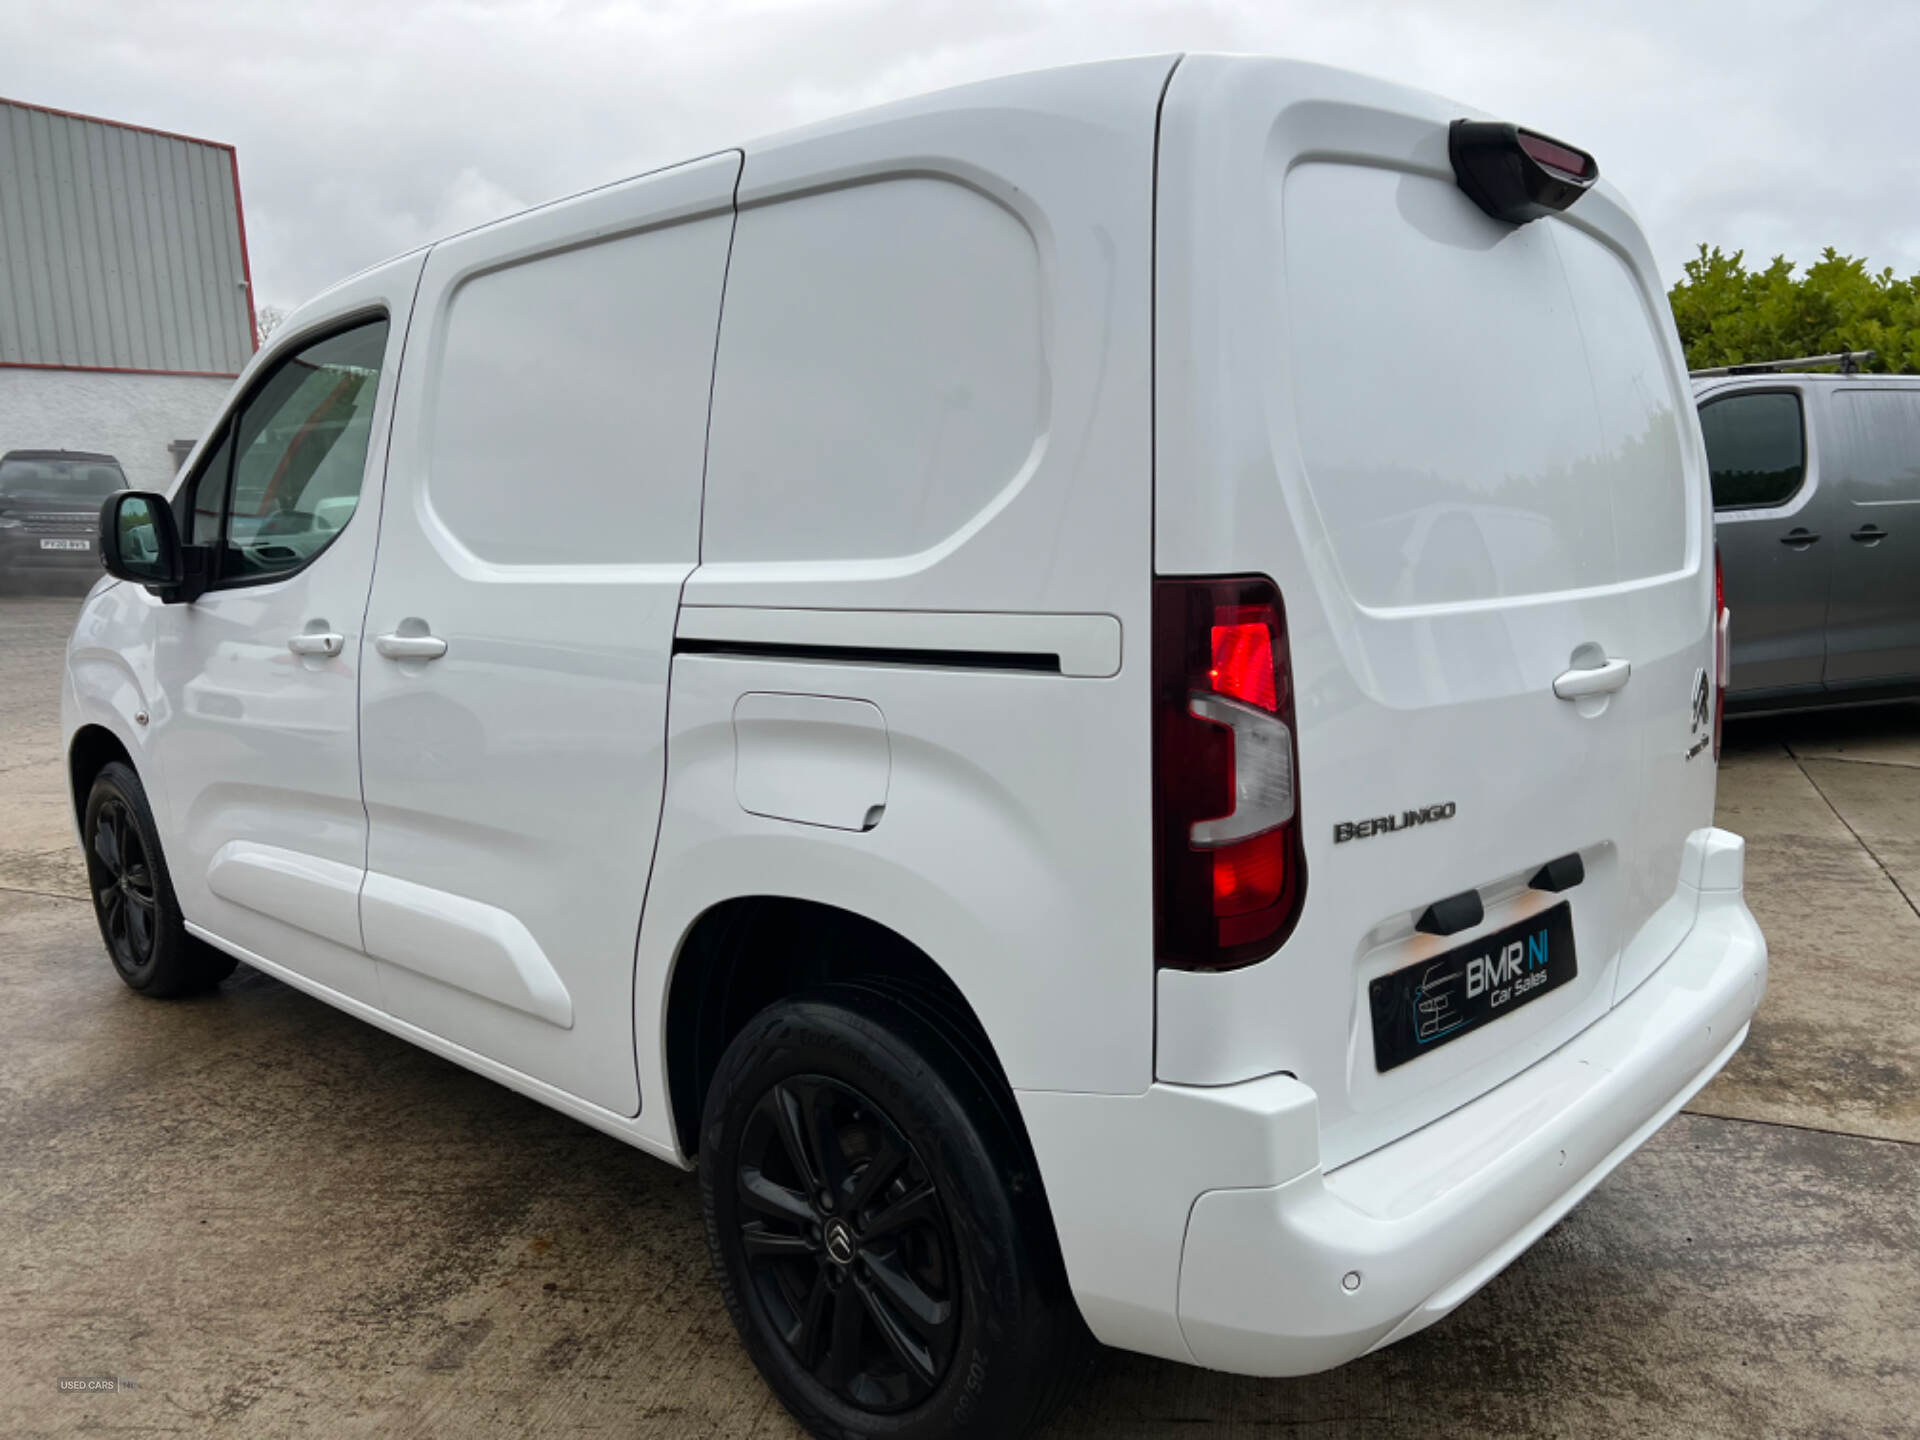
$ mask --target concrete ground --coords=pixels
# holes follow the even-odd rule
[[[694,1180],[244,968],[214,995],[176,1004],[142,1001],[117,982],[101,949],[69,831],[57,744],[57,673],[75,601],[0,599],[0,1389],[0,1434],[511,1436],[797,1437],[739,1350],[708,1274]],[[1054,1436],[1920,1436],[1920,706],[1732,726],[1721,783],[1720,822],[1749,837],[1749,897],[1773,946],[1772,988],[1747,1046],[1722,1077],[1531,1251],[1447,1321],[1399,1346],[1328,1375],[1290,1382],[1237,1379],[1113,1352],[1103,1357]],[[61,1393],[65,1376],[120,1376],[138,1388],[100,1395]]]

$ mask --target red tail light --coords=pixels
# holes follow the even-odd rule
[[[1730,612],[1726,604],[1723,571],[1719,549],[1715,544],[1713,665],[1714,669],[1714,706],[1712,724],[1712,752],[1716,765],[1720,757],[1726,697],[1730,668]]]
[[[1590,180],[1595,167],[1592,157],[1554,140],[1530,131],[1522,129],[1516,131],[1516,139],[1521,149],[1539,163],[1577,180]]]
[[[1299,816],[1294,705],[1284,612],[1277,588],[1263,576],[1156,581],[1153,624],[1155,787],[1156,955],[1163,966],[1216,970],[1253,963],[1277,951],[1297,922],[1306,888]]]

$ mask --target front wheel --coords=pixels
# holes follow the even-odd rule
[[[155,998],[180,995],[212,987],[234,970],[236,961],[186,933],[144,788],[132,768],[117,761],[103,765],[89,792],[83,819],[84,852],[99,929],[117,973],[130,988]]]
[[[788,1409],[817,1437],[925,1440],[956,1435],[1009,1438],[1026,1432],[1066,1392],[1086,1351],[1086,1333],[1062,1280],[1049,1217],[999,1089],[933,1019],[895,997],[850,988],[777,1002],[752,1020],[723,1055],[705,1106],[699,1168],[709,1245],[730,1314],[752,1359]]]

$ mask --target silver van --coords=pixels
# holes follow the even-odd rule
[[[1708,458],[1727,609],[1732,613],[1732,660],[1727,706],[1730,713],[1858,703],[1920,695],[1920,376],[1762,372],[1695,376],[1695,392]]]

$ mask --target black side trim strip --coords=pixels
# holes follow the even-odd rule
[[[674,641],[673,653],[785,660],[809,660],[856,664],[978,669],[1058,674],[1062,673],[1058,654],[1013,652],[916,649],[856,646],[819,645],[681,638]]]

